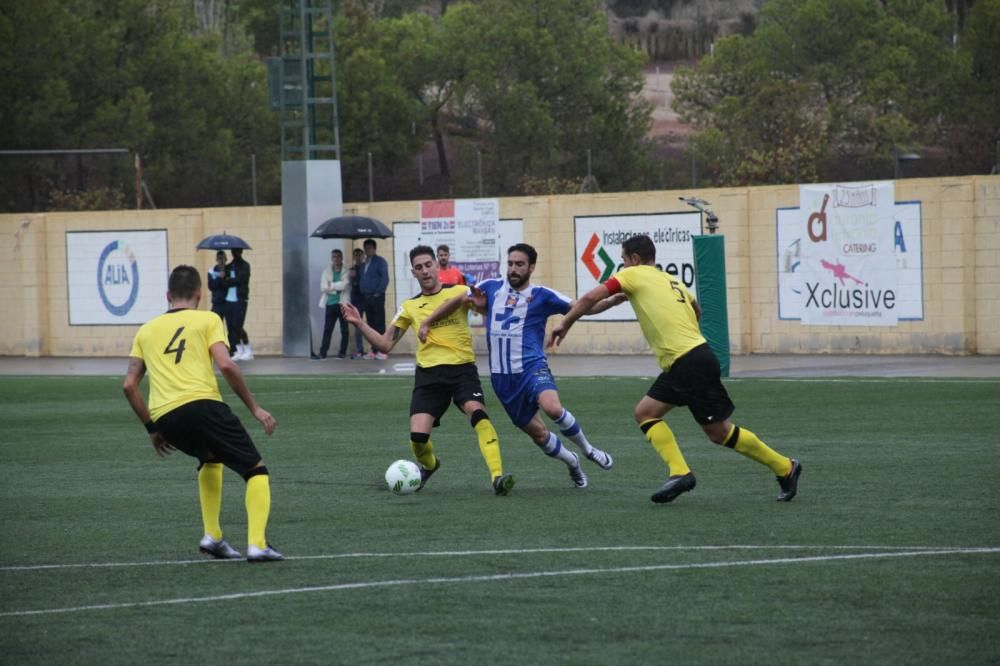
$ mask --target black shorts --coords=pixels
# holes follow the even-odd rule
[[[664,403],[679,406],[687,406],[698,423],[704,425],[723,422],[730,417],[734,410],[734,406],[721,380],[721,369],[718,360],[706,342],[687,352],[675,360],[670,369],[660,374],[647,392],[647,396]]]
[[[459,365],[440,365],[427,368],[416,367],[415,380],[410,407],[410,415],[425,413],[432,415],[435,419],[435,425],[447,410],[452,401],[459,409],[468,401],[477,401],[485,404],[485,398],[476,363],[468,363]]]
[[[249,435],[239,420],[226,403],[213,400],[197,400],[175,408],[155,421],[157,429],[176,449],[198,459],[200,463],[221,463],[243,476],[261,461],[261,457]]]

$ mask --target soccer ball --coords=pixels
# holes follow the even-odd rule
[[[421,486],[421,478],[420,469],[418,465],[411,461],[402,459],[394,462],[389,466],[385,473],[385,479],[389,488],[393,493],[401,495],[409,494],[414,492]]]

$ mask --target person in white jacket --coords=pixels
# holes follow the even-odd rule
[[[340,344],[336,359],[345,359],[348,343],[348,326],[341,313],[340,305],[349,301],[350,288],[349,271],[344,267],[342,251],[334,248],[331,252],[331,264],[324,269],[321,278],[321,299],[319,305],[325,308],[325,321],[321,345],[317,359],[326,359],[335,325],[340,321]]]

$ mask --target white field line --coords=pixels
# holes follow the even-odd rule
[[[990,554],[1000,553],[1000,547],[962,548],[942,550],[914,550],[894,552],[879,552],[731,561],[726,562],[651,565],[619,567],[604,567],[451,577],[441,577],[418,579],[399,579],[379,581],[366,581],[328,585],[280,589],[199,597],[191,597],[31,610],[0,612],[0,617],[13,617],[58,614],[77,612],[226,601],[249,598],[389,587],[402,587],[407,586],[499,582],[539,578],[605,574],[622,574],[660,571],[778,565],[853,560],[949,555]]]
[[[366,552],[289,556],[286,560],[308,560],[378,558],[408,558],[548,554],[591,552],[668,551],[778,550],[803,550],[902,551],[954,551],[956,546],[901,546],[879,545],[774,545],[731,544],[725,545],[685,546],[646,546],[640,545],[620,546],[565,547],[514,549],[422,551],[400,552]],[[235,563],[243,560],[218,560],[201,557],[196,559],[122,562],[72,563],[0,566],[0,572],[12,572],[85,568],[107,568],[182,565],[214,565]]]

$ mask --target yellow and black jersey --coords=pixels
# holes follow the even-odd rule
[[[149,408],[153,420],[180,406],[193,401],[206,399],[222,401],[209,349],[216,343],[228,345],[221,318],[213,312],[189,309],[179,309],[162,314],[143,325],[135,336],[130,355],[143,361],[147,369],[150,383]]]
[[[436,322],[429,330],[426,342],[418,342],[416,360],[418,367],[425,368],[441,365],[454,365],[475,362],[471,335],[466,309],[462,308],[451,315]],[[420,294],[405,301],[390,324],[404,331],[408,328],[418,329],[423,321],[443,303],[459,295],[468,293],[468,287],[460,285],[442,287],[439,291],[431,295]]]
[[[667,370],[679,356],[706,342],[700,330],[693,304],[694,298],[684,285],[674,276],[649,265],[638,265],[624,268],[604,283],[612,295],[621,291],[626,294],[639,322],[643,335],[656,355],[661,369]]]

